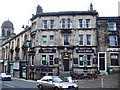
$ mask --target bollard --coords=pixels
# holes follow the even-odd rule
[[[102,77],[101,82],[101,87],[104,88],[104,81],[103,83],[104,79]]]

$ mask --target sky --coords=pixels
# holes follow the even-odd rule
[[[85,11],[89,10],[90,3],[94,4],[93,5],[93,9],[98,11],[100,17],[105,16],[118,16],[118,3],[120,0],[0,0],[0,27],[2,26],[3,22],[8,20],[12,22],[14,26],[14,31],[17,35],[19,33],[23,30],[22,26],[24,25],[24,26],[28,25],[29,26],[31,25],[31,21],[30,20],[32,16],[32,14],[36,14],[36,9],[37,5],[39,5],[43,8],[43,12],[51,12],[68,11]]]

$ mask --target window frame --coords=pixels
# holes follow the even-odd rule
[[[41,58],[41,65],[45,65],[47,64],[47,56],[46,55],[42,55]],[[43,56],[45,56],[45,60],[43,60]],[[46,62],[43,62],[44,61]],[[46,64],[44,64],[44,63],[45,63]]]
[[[110,67],[120,67],[119,62],[119,56],[120,58],[119,53],[115,52],[111,52],[110,55]],[[112,65],[113,58],[111,58],[112,54],[113,56],[116,55],[117,55],[117,59],[114,58],[114,60],[117,60],[118,65]]]
[[[54,46],[55,42],[54,44],[54,35],[49,35],[49,46]],[[51,40],[51,36],[53,36],[53,40]],[[51,43],[52,43],[52,44],[51,45]]]
[[[86,28],[91,28],[91,19],[87,19],[85,20],[86,26]],[[89,21],[89,22],[88,23],[88,21]]]
[[[79,55],[79,60],[78,58],[79,62],[78,60],[79,67],[84,67],[85,64],[84,63],[84,59],[85,61],[84,57],[86,56],[82,55]],[[80,60],[80,56],[83,56],[83,61],[81,61]],[[81,62],[84,64],[82,65],[80,65],[80,61]]]
[[[54,23],[55,25],[55,20],[51,20],[49,21],[50,23],[49,28],[52,29],[56,28],[55,27]]]
[[[84,20],[82,19],[78,19],[78,28],[84,28],[84,22],[83,24]],[[81,22],[80,23],[80,21],[81,21]]]
[[[52,66],[54,65],[54,55],[49,55],[49,61],[49,65],[53,65]],[[52,56],[52,60],[50,57],[50,56]],[[52,61],[52,64],[51,63]]]
[[[43,35],[42,38],[42,46],[47,46],[47,41],[47,35]],[[46,42],[44,39],[44,37],[46,37]],[[45,43],[46,43],[45,45],[44,43]]]
[[[67,27],[68,29],[72,28],[72,21],[69,17],[67,20]]]
[[[108,22],[108,29],[107,27],[108,31],[116,31],[117,29],[116,22]],[[113,25],[110,25],[111,24]]]
[[[80,34],[78,37],[78,45],[80,46],[84,46],[84,39],[84,35]],[[80,37],[81,35],[82,37],[82,42],[83,44],[80,44],[80,40],[81,42]]]
[[[66,19],[64,17],[61,21],[61,28],[64,29],[66,28]]]
[[[86,66],[88,67],[92,67],[92,55],[86,55]],[[90,60],[88,60],[88,56],[90,56]],[[90,61],[90,65],[88,65],[88,61]]]
[[[92,44],[92,35],[91,34],[87,34],[86,37],[86,46],[91,46]],[[90,42],[88,38],[88,37],[89,35],[90,37]],[[91,43],[89,44],[88,45],[88,41]]]
[[[42,25],[43,29],[48,29],[48,21],[47,20],[43,20],[42,23],[43,27]]]
[[[63,45],[65,46],[70,45],[70,35],[63,35]],[[68,44],[65,44],[65,36],[68,36]]]
[[[109,46],[118,46],[118,36],[117,35],[109,35]],[[112,40],[115,37],[115,40]],[[113,38],[110,38],[110,37],[113,37]],[[114,45],[113,45],[113,42],[114,42]],[[115,45],[115,44],[117,44]],[[112,41],[111,41],[112,40]]]

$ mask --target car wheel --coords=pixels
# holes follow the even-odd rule
[[[38,90],[43,90],[43,86],[39,84],[37,87],[40,89]]]
[[[59,88],[57,87],[55,87],[54,90],[59,90]]]

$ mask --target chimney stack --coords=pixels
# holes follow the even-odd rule
[[[90,7],[90,11],[93,11],[93,6],[91,2]]]

